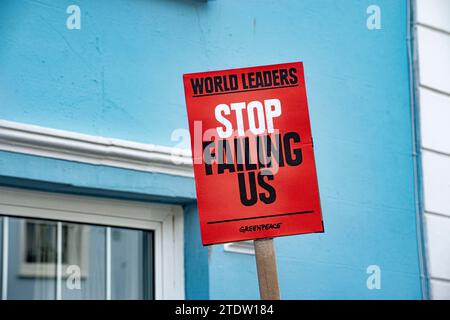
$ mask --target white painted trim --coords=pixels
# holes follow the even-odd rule
[[[16,152],[59,159],[74,161],[98,165],[104,165],[150,172],[155,172],[188,177],[193,177],[191,150],[135,142],[89,135],[8,121],[0,119],[0,150]]]
[[[184,277],[183,232],[182,228],[183,222],[183,212],[180,206],[100,198],[85,196],[58,194],[46,192],[0,187],[0,215],[36,218],[111,226],[126,227],[154,231],[155,244],[155,299],[184,299]]]
[[[224,251],[227,252],[237,253],[244,254],[255,255],[254,243],[251,239],[251,241],[247,241],[233,242],[224,244]]]

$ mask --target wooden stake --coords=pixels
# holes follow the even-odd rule
[[[258,276],[260,295],[261,300],[280,300],[280,294],[279,290],[277,270],[276,265],[276,260],[273,240],[271,237],[266,239],[260,239],[254,240],[255,253]]]

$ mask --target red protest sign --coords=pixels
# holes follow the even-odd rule
[[[204,245],[254,239],[317,232],[323,232],[323,227],[311,132],[302,62],[188,74],[183,75],[191,139],[202,241]]]

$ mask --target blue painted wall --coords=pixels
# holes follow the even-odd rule
[[[407,46],[407,1],[377,0],[382,12],[382,29],[371,31],[366,28],[366,9],[373,1],[296,0],[284,1],[258,1],[218,0],[206,2],[182,0],[149,0],[21,1],[7,0],[0,2],[0,35],[3,45],[0,51],[0,119],[29,123],[90,134],[172,146],[171,133],[178,128],[187,128],[181,75],[188,72],[294,61],[304,62],[325,227],[325,233],[276,239],[282,297],[287,298],[422,298],[417,240]],[[152,200],[187,203],[195,197],[192,180],[119,169],[93,166],[2,152],[0,156],[0,174],[4,184],[59,188],[66,185],[68,192],[94,192],[108,196],[137,197]],[[223,252],[222,245],[207,249],[198,247],[198,227],[195,222],[195,206],[186,209],[186,261],[187,298],[258,298],[253,257]],[[82,30],[69,30],[65,27],[67,6],[74,3],[81,7]],[[382,290],[368,290],[366,268],[374,263],[382,269]],[[207,279],[195,277],[197,263],[199,270],[208,270]]]

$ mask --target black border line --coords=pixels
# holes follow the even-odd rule
[[[303,214],[307,214],[314,213],[314,210],[309,210],[305,211],[302,211],[289,213],[277,214],[262,216],[258,216],[241,218],[224,220],[210,221],[206,223],[208,224],[214,224],[231,222],[238,221],[246,220],[259,219],[272,217],[285,216]]]

